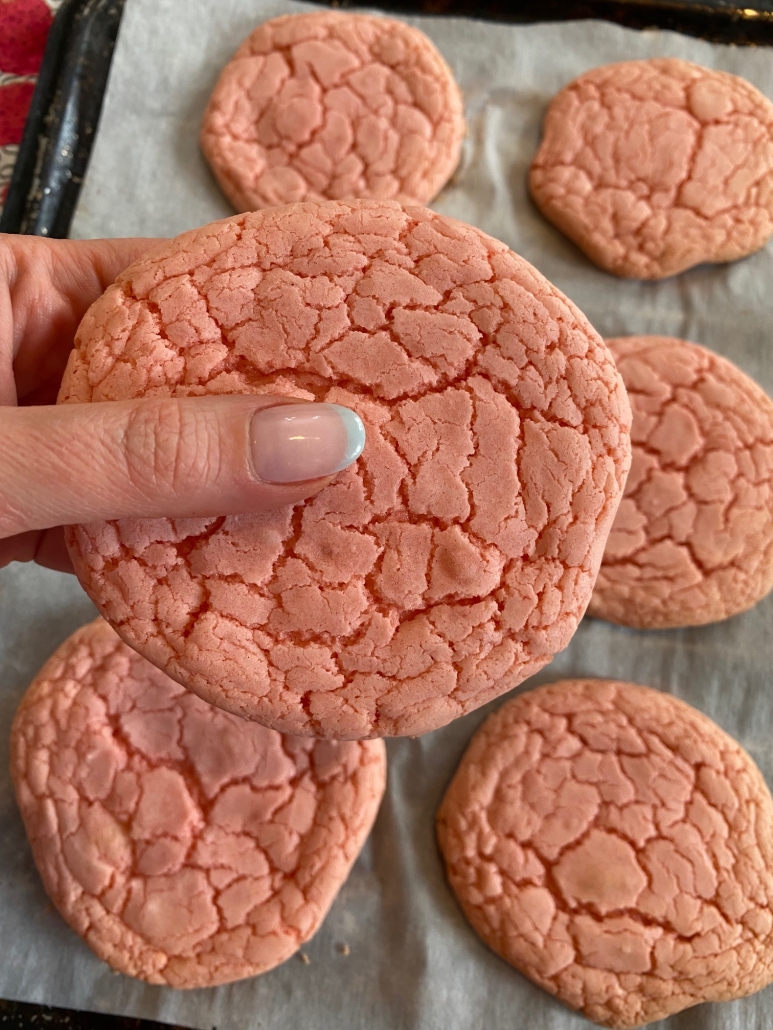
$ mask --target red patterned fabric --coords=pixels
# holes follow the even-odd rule
[[[54,14],[62,0],[0,0],[0,211],[5,200],[35,83]]]
[[[35,75],[39,68],[52,18],[51,8],[42,0],[6,0],[0,3],[0,68],[3,72],[21,76]]]
[[[26,116],[34,89],[34,83],[29,81],[21,81],[7,84],[0,87],[0,147],[8,144],[19,143],[21,139]]]

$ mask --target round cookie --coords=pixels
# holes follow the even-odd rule
[[[551,102],[544,122],[542,142],[530,170],[531,195],[543,214],[569,237],[600,267],[618,276],[640,279],[662,279],[704,262],[726,262],[746,256],[764,246],[773,232],[773,104],[745,79],[676,59],[669,58],[616,63],[593,69],[567,85]]]
[[[521,694],[489,717],[470,743],[438,812],[437,833],[451,886],[472,927],[495,952],[545,989],[602,1026],[635,1028],[704,1001],[729,1000],[755,992],[773,980],[773,800],[759,771],[743,748],[705,716],[678,699],[648,688],[605,680],[567,680]]]
[[[383,742],[322,742],[283,736],[207,705],[136,654],[100,619],[76,632],[47,662],[22,700],[11,734],[11,772],[24,823],[46,891],[66,921],[115,970],[153,983],[182,988],[208,987],[259,974],[286,960],[316,932],[348,874],[373,824],[385,786],[386,760]]]
[[[200,137],[202,149],[226,196],[239,212],[299,201],[360,198],[396,199],[419,204],[428,203],[449,180],[458,163],[465,127],[462,98],[450,68],[427,36],[402,22],[386,17],[322,11],[278,17],[259,26],[245,41],[222,73],[205,112]]]
[[[130,267],[89,311],[79,330],[59,399],[74,402],[213,393],[283,392],[349,406],[363,418],[368,434],[363,456],[308,502],[262,515],[192,520],[120,521],[72,528],[67,540],[78,577],[102,612],[129,644],[205,700],[282,731],[341,739],[418,734],[437,728],[516,685],[546,664],[571,638],[590,597],[630,460],[629,403],[609,351],[581,313],[528,263],[479,230],[423,209],[386,202],[359,201],[287,206],[235,217],[184,235]]]
[[[749,609],[773,588],[773,403],[763,390],[731,362],[698,345],[669,337],[643,336],[607,340],[626,385],[633,410],[633,460],[623,500],[615,518],[589,608],[589,614],[637,628],[658,629],[711,623]]]

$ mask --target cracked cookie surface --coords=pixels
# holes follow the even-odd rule
[[[347,13],[321,12],[278,17],[261,25],[249,36],[223,71],[204,115],[200,144],[224,192],[238,211],[308,200],[365,198],[394,199],[420,204],[428,203],[449,180],[458,163],[465,127],[462,98],[450,68],[425,34],[395,19]]]
[[[699,345],[668,337],[642,336],[607,340],[631,400],[633,459],[623,499],[616,515],[588,611],[591,615],[638,628],[657,629],[705,624],[727,618],[752,607],[773,588],[773,400],[734,364]]]
[[[78,576],[102,613],[130,645],[207,701],[285,732],[344,738],[419,734],[437,728],[520,683],[567,645],[588,602],[630,460],[630,407],[609,351],[581,313],[529,264],[481,231],[425,210],[383,201],[296,205],[234,217],[185,235],[131,267],[88,312],[79,330],[59,400],[74,402],[212,393],[276,392],[341,404],[357,410],[368,430],[364,455],[312,500],[263,515],[193,520],[125,520],[70,528],[67,541]]]
[[[530,170],[530,192],[540,210],[600,267],[622,277],[658,280],[704,262],[728,262],[748,255],[765,245],[773,232],[773,105],[760,91],[740,77],[708,69],[683,60],[667,58],[616,63],[591,70],[566,86],[552,101],[545,118],[542,142]]]
[[[529,691],[502,706],[477,732],[466,752],[438,812],[437,832],[451,887],[471,925],[494,951],[546,990],[601,1025],[617,1028],[635,1028],[703,1001],[736,999],[759,990],[773,979],[773,800],[759,771],[742,747],[702,713],[673,697],[645,687],[605,680],[567,680]]]
[[[49,660],[22,700],[12,731],[11,768],[16,794],[36,862],[48,894],[69,925],[114,969],[149,982],[183,988],[211,986],[259,974],[283,962],[317,931],[372,827],[385,788],[386,760],[383,741],[336,742],[287,737],[209,706],[134,653],[101,618],[75,633]]]

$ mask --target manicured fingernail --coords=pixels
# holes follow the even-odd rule
[[[334,404],[322,403],[297,403],[277,406],[260,410],[253,416],[250,429],[253,465],[259,479],[264,482],[278,484],[304,481],[335,474],[348,466],[361,454],[365,444],[365,428],[359,416],[348,408]]]

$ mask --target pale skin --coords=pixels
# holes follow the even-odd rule
[[[0,568],[14,561],[32,561],[57,570],[72,571],[63,538],[63,525],[126,517],[192,517],[256,512],[297,501],[317,492],[331,480],[330,476],[280,484],[263,482],[255,471],[255,442],[250,443],[250,423],[257,410],[287,403],[285,398],[240,396],[137,400],[55,406],[56,398],[78,325],[89,307],[127,266],[158,243],[147,239],[64,241],[0,235]]]

